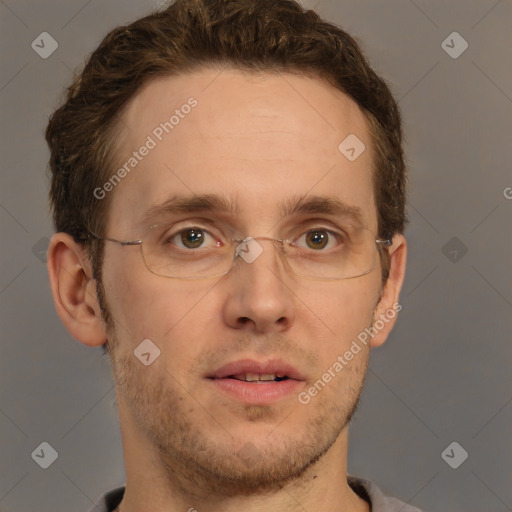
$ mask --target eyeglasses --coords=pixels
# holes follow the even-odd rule
[[[377,239],[369,229],[347,225],[338,228],[312,227],[304,231],[304,227],[295,229],[297,235],[289,239],[275,239],[263,236],[257,237],[233,238],[231,229],[215,226],[188,225],[175,229],[172,224],[158,224],[150,227],[141,239],[128,242],[107,237],[101,237],[89,232],[88,237],[111,242],[126,246],[140,246],[144,263],[149,271],[162,277],[181,279],[203,279],[223,276],[229,272],[239,259],[251,265],[265,249],[259,242],[272,242],[284,262],[292,273],[298,276],[317,279],[348,279],[362,276],[372,271],[376,266],[380,247],[388,247],[393,244],[391,239]]]

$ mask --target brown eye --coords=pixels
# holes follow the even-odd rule
[[[329,240],[329,236],[327,231],[314,230],[316,231],[311,231],[306,234],[306,242],[309,248],[314,249],[323,249],[327,244]]]
[[[204,234],[204,230],[196,228],[190,228],[180,232],[180,237],[182,244],[186,247],[191,249],[200,247],[203,244],[205,236]]]

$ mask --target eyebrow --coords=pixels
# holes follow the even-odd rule
[[[235,200],[215,194],[189,195],[187,196],[177,195],[170,198],[163,203],[150,208],[143,216],[143,222],[147,222],[164,214],[208,212],[226,213],[235,216],[240,215],[240,209],[238,204]],[[285,201],[280,208],[280,216],[287,217],[298,214],[322,214],[347,217],[359,225],[363,225],[363,213],[360,207],[347,204],[334,197],[328,196],[310,196],[306,194],[301,196],[294,196]]]
[[[297,197],[292,197],[281,207],[281,216],[291,216],[298,213],[303,214],[307,213],[312,214],[323,214],[348,217],[358,224],[363,226],[363,213],[360,207],[346,204],[335,197],[327,196],[312,196],[305,195]]]
[[[170,198],[163,203],[152,207],[143,215],[143,222],[146,222],[164,214],[177,213],[190,213],[206,211],[228,213],[236,216],[239,212],[238,204],[230,199],[214,194],[204,194],[200,195],[189,195],[191,196],[176,195]]]

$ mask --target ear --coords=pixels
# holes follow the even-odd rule
[[[378,332],[373,336],[370,344],[373,348],[382,345],[386,340],[396,321],[398,313],[402,308],[399,302],[399,297],[405,275],[407,251],[405,236],[398,234],[393,237],[393,244],[387,249],[390,257],[390,270],[388,278],[382,292],[381,297],[374,314],[373,329]]]
[[[97,297],[96,281],[92,277],[92,270],[82,246],[76,243],[70,235],[63,233],[57,233],[51,238],[47,256],[47,265],[53,297],[58,314],[61,320],[73,337],[82,343],[89,346],[100,346],[106,342],[106,332]]]

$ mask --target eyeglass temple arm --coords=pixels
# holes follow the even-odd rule
[[[87,235],[83,235],[79,238],[82,240],[85,240],[90,238],[94,238],[98,240],[108,241],[120,244],[120,245],[125,246],[139,245],[142,244],[142,240],[128,241],[123,241],[116,239],[108,237],[101,237],[91,232],[90,231]]]

